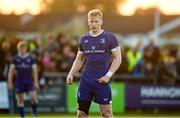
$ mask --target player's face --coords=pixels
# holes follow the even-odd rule
[[[24,45],[19,48],[19,53],[24,54],[27,52],[27,46]]]
[[[101,30],[102,20],[100,17],[96,16],[92,16],[88,18],[88,24],[91,32],[92,31],[94,33],[96,33],[100,31]]]

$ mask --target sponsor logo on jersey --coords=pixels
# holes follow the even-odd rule
[[[22,63],[16,66],[19,68],[30,68],[30,65],[24,63]]]
[[[85,50],[84,52],[85,54],[98,53],[105,53],[105,50]]]

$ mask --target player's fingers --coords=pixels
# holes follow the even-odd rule
[[[98,79],[97,81],[101,84],[105,83],[106,82],[102,79]]]
[[[99,79],[95,80],[97,81],[101,81],[103,79],[101,78]]]
[[[13,86],[11,85],[10,84],[8,88],[10,89],[8,90],[13,90]]]
[[[69,84],[72,84],[73,80],[73,77],[71,75]]]
[[[73,77],[71,75],[70,80],[72,83],[73,81]]]
[[[73,80],[73,77],[68,77],[66,80],[67,85],[68,84],[72,84]]]
[[[69,78],[68,79],[67,77],[66,82],[68,85],[70,81],[69,82]]]
[[[37,84],[36,89],[39,90],[39,85],[38,86]]]
[[[99,83],[101,82],[101,79],[99,79],[95,80]]]
[[[68,84],[70,80],[69,79],[71,78],[67,77],[66,80],[67,85]]]
[[[66,78],[66,83],[68,83],[68,78]]]
[[[68,84],[71,84],[72,82],[71,78],[68,79]]]

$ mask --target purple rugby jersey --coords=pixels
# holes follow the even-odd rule
[[[94,77],[92,78],[95,79],[99,79],[100,77],[105,75],[109,69],[109,67],[111,51],[115,49],[119,46],[117,38],[111,33],[109,32],[103,31],[102,33],[95,37],[90,35],[89,31],[88,33],[87,33],[82,37],[81,37],[79,45],[79,51],[84,54],[85,54],[86,59],[85,64],[83,71],[82,78],[86,79],[89,74]]]
[[[16,72],[16,83],[33,83],[33,79],[32,75],[33,67],[37,66],[35,62],[35,60],[31,55],[27,53],[28,54],[26,54],[23,56],[21,56],[17,54],[13,59],[11,65],[12,66],[15,68]]]

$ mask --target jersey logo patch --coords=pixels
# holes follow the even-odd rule
[[[108,98],[104,98],[104,101],[108,101]]]
[[[27,62],[30,63],[31,59],[27,59]]]
[[[21,60],[17,58],[16,60],[19,64],[20,61]]]
[[[104,44],[105,43],[105,39],[103,38],[101,38],[99,42],[99,43]]]
[[[85,43],[88,43],[88,40],[85,40]]]
[[[95,46],[92,46],[93,51],[95,48]]]

